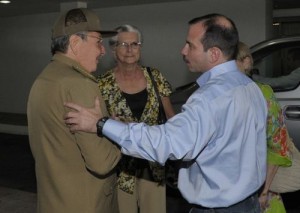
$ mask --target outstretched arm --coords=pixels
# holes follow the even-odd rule
[[[266,84],[270,85],[272,88],[279,89],[290,89],[295,87],[299,84],[300,80],[300,68],[297,68],[288,75],[278,77],[270,78],[261,76],[256,74],[252,75],[252,78],[256,81]]]
[[[96,97],[95,102],[94,108],[86,108],[80,105],[74,103],[68,102],[63,105],[73,110],[65,114],[64,119],[66,124],[68,125],[71,132],[80,131],[95,133],[97,132],[96,124],[99,119],[103,117],[102,110],[101,112],[100,106],[100,102],[98,97]]]

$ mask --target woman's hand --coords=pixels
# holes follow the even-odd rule
[[[268,191],[263,191],[259,196],[259,201],[261,209],[264,210],[268,207]]]

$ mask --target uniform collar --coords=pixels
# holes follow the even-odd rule
[[[78,63],[72,59],[68,57],[61,53],[57,53],[53,56],[52,61],[58,61],[67,65],[68,66],[73,67],[71,68],[85,77],[90,79],[91,80],[95,82],[98,82],[97,79],[84,68]]]

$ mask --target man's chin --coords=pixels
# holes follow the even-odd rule
[[[190,72],[197,72],[194,67],[193,67],[188,64],[187,65]]]

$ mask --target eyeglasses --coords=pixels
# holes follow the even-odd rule
[[[141,42],[134,42],[130,43],[122,42],[119,43],[118,41],[116,44],[117,47],[125,49],[131,48],[133,49],[137,49],[141,46]]]
[[[100,45],[102,45],[103,41],[103,39],[104,38],[91,35],[85,34],[80,34],[80,35],[89,37],[98,39],[97,43]]]
[[[98,39],[97,43],[100,44],[104,43],[103,42],[103,38],[101,37],[94,36],[92,35],[88,35],[86,34],[87,37],[95,38]]]

